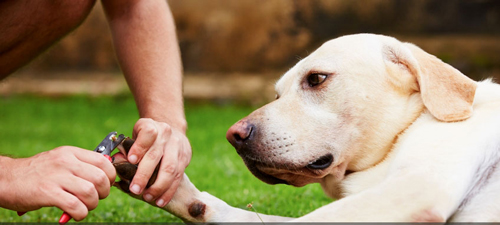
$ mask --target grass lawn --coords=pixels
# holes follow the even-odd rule
[[[282,185],[267,185],[251,175],[235,151],[225,138],[226,130],[234,123],[251,112],[254,108],[231,105],[218,106],[207,104],[192,104],[186,103],[186,114],[189,126],[188,135],[193,148],[193,155],[191,163],[186,171],[192,182],[202,191],[206,191],[234,206],[241,208],[252,202],[255,209],[261,213],[295,217],[303,215],[331,201],[323,193],[319,185],[315,184],[300,188]],[[27,157],[63,145],[71,145],[93,150],[106,134],[113,130],[130,136],[134,124],[138,116],[132,96],[114,97],[89,97],[81,96],[57,98],[45,98],[25,96],[0,98],[0,154],[15,157]],[[100,202],[98,208],[90,212],[88,216],[83,222],[182,222],[166,212],[123,194],[113,187],[110,196]],[[45,208],[28,213],[21,217],[12,211],[0,208],[0,222],[57,222],[62,212],[56,208]]]

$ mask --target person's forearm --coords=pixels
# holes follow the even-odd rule
[[[7,173],[8,165],[12,159],[8,157],[0,155],[0,183],[4,182],[6,180],[7,176],[6,171]]]
[[[10,209],[13,207],[8,207],[14,203],[8,198],[10,194],[9,193],[7,187],[8,189],[9,183],[9,176],[10,176],[8,168],[12,160],[11,158],[3,156],[0,156],[0,194],[1,192],[0,196],[0,207],[2,208],[6,208]]]
[[[182,89],[182,67],[173,19],[166,1],[156,0],[152,1],[130,0],[103,0],[102,3],[108,18],[111,30],[113,34],[114,42],[119,61],[130,88],[135,98],[139,113],[141,118],[148,118],[167,123],[172,127],[185,133],[186,125],[183,108]]]

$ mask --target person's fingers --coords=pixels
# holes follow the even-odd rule
[[[86,188],[93,188],[97,192],[99,199],[104,199],[109,195],[110,191],[111,184],[109,178],[105,172],[99,168],[92,165],[81,162],[81,165],[74,165],[72,171],[74,175],[82,179],[91,183],[93,187],[83,187]],[[86,191],[88,190],[83,190]]]
[[[142,161],[138,166],[137,171],[131,183],[130,190],[133,194],[139,195],[143,191],[152,175],[161,158],[162,150],[152,147],[146,154]]]
[[[179,138],[174,139],[176,144],[176,147],[168,149],[178,149],[177,154],[173,152],[168,155],[164,156],[164,159],[177,159],[176,163],[177,165],[177,171],[169,176],[170,180],[166,191],[160,191],[161,195],[156,200],[156,205],[160,207],[164,207],[172,198],[176,192],[182,178],[185,169],[188,165],[191,158],[191,147],[188,140],[184,135],[180,134],[175,136]],[[169,162],[165,163],[165,165],[163,161],[161,166],[168,166]],[[166,173],[158,173],[163,175]],[[158,183],[156,181],[154,185]]]
[[[59,208],[63,211],[69,214],[75,221],[79,221],[84,219],[88,214],[88,210],[86,206],[75,196],[71,194],[66,192],[62,192],[58,197],[55,206]]]
[[[160,123],[156,122],[155,126],[157,129],[157,133],[158,137],[156,138],[154,143],[149,148],[142,159],[141,159],[137,169],[137,172],[134,177],[130,185],[130,191],[137,195],[141,194],[146,186],[149,180],[153,174],[156,167],[159,163],[163,156],[164,152],[165,145],[169,140],[171,136],[172,131],[169,125],[165,123]],[[132,148],[133,148],[140,141],[136,140]],[[138,134],[137,139],[141,137],[141,134]]]
[[[74,177],[66,180],[62,184],[62,188],[69,193],[73,194],[76,197],[86,206],[89,211],[94,209],[97,207],[99,200],[99,196],[98,192],[93,183],[79,177]]]
[[[116,173],[113,165],[106,158],[99,154],[94,152],[70,146],[61,146],[50,151],[44,152],[23,160],[17,160],[17,165],[9,165],[10,173],[16,178],[10,181],[12,187],[16,191],[3,194],[15,196],[14,202],[17,204],[16,209],[22,209],[33,210],[41,207],[56,206],[65,211],[77,220],[83,219],[88,213],[88,211],[96,208],[100,199],[109,195],[110,185],[114,181]],[[16,194],[17,190],[20,194]]]
[[[164,207],[172,198],[176,192],[177,189],[184,174],[184,170],[188,165],[190,161],[191,157],[191,147],[186,138],[185,141],[181,141],[181,148],[179,152],[178,159],[178,170],[173,182],[167,191],[160,196],[156,201],[156,205],[160,207]]]
[[[68,168],[73,174],[75,176],[84,180],[92,186],[85,184],[79,188],[85,188],[85,190],[81,190],[75,189],[80,192],[76,192],[84,196],[85,197],[87,193],[91,191],[92,188],[96,194],[97,192],[96,199],[101,199],[107,197],[109,194],[111,185],[114,181],[116,176],[116,171],[113,165],[107,158],[102,155],[98,153],[74,147],[67,146],[69,147],[65,147],[65,151],[72,151],[75,158],[77,159],[70,163],[72,164]]]
[[[155,202],[157,206],[162,207],[163,207],[168,204],[173,197],[176,192],[182,178],[183,172],[182,173],[178,173],[180,174],[174,178],[174,180],[172,184],[167,191],[160,196]]]
[[[158,176],[154,184],[145,191],[143,197],[146,201],[150,202],[155,200],[162,195],[169,189],[170,189],[173,183],[178,176],[179,172],[179,152],[181,147],[182,149],[182,144],[177,136],[172,136],[169,141],[165,146],[164,153],[160,166],[158,173]]]
[[[114,183],[116,175],[116,171],[111,162],[107,158],[100,154],[92,151],[77,148],[73,146],[74,155],[78,160],[87,164],[92,165],[103,172],[107,179],[109,184]],[[102,173],[98,173],[96,169],[91,171],[94,172],[96,177],[92,180],[98,181],[102,181],[103,177],[102,178]],[[77,172],[86,172],[78,170],[86,170],[87,166],[81,166],[85,168],[73,169]],[[88,175],[86,178],[90,178]]]
[[[51,196],[52,199],[49,201],[53,202],[53,206],[60,208],[63,211],[69,214],[75,221],[79,221],[84,219],[88,215],[89,207],[80,199],[72,192],[77,192],[77,190],[74,190],[72,186],[67,188],[70,190],[60,189],[51,189],[45,191],[51,192],[45,196]],[[41,190],[43,191],[43,187]]]
[[[144,156],[155,143],[157,139],[159,133],[159,129],[156,122],[151,119],[141,118],[135,125],[133,131],[133,137],[135,141],[130,150],[127,157],[129,162],[136,164],[140,162]],[[170,132],[166,132],[167,135]]]
[[[130,190],[134,194],[138,195],[142,193],[153,173],[156,167],[159,163],[163,156],[164,152],[164,147],[168,138],[157,138],[153,145],[148,149],[144,156],[140,161],[137,171],[131,183]],[[169,126],[165,123],[157,123],[156,126],[158,129],[158,135],[164,137],[165,133],[169,138],[171,130]],[[137,139],[132,148],[138,143]],[[139,138],[141,134],[137,137]]]

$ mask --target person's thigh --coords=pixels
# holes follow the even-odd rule
[[[4,0],[0,2],[0,79],[5,77],[27,63],[68,33],[81,24],[88,15],[96,1],[94,0],[39,0],[35,1],[29,0]]]

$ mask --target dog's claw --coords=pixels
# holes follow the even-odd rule
[[[122,145],[124,151],[124,155],[128,155],[129,152],[131,148],[135,141],[133,139],[127,138],[122,142],[121,146]]]

